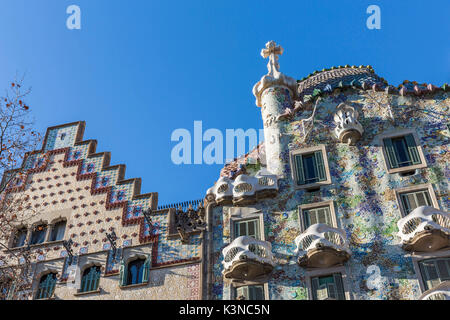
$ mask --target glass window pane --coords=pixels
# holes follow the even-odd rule
[[[391,139],[394,147],[395,153],[396,151],[399,166],[407,166],[411,164],[411,161],[409,155],[404,137],[399,138]]]
[[[263,286],[252,286],[251,289],[252,289],[251,291],[250,300],[263,300],[264,298],[264,290]]]
[[[246,236],[247,232],[246,228],[247,229],[246,223],[239,223],[239,227],[240,233],[239,231],[239,236]]]
[[[332,275],[328,276],[319,277],[319,286],[326,285],[330,283],[334,283],[334,279]]]
[[[311,210],[308,212],[310,219],[311,225],[319,223],[318,220],[317,214],[317,210]]]
[[[403,207],[406,213],[408,214],[418,207],[426,205],[427,206],[431,206],[431,202],[429,194],[427,190],[420,190],[422,191],[417,191],[406,193],[401,194],[401,198]]]
[[[16,239],[14,245],[16,247],[20,247],[24,245],[25,243],[26,238],[27,234],[27,230],[25,229],[23,229],[17,232],[19,233],[16,235]]]
[[[251,236],[255,236],[256,234],[255,225],[255,221],[250,221],[247,223],[248,227],[248,235]]]
[[[31,240],[31,244],[36,244],[43,243],[45,240],[46,230],[46,226],[42,225],[36,227],[32,234]]]
[[[305,224],[305,228],[307,228],[312,225],[318,223],[323,223],[332,226],[331,219],[331,214],[329,208],[330,207],[324,207],[320,208],[307,210],[304,210],[303,212]]]
[[[326,208],[322,208],[317,210],[318,218],[319,223],[329,224],[329,218],[328,209]]]
[[[317,176],[316,172],[314,155],[312,153],[311,155],[307,155],[303,156],[303,163],[305,175],[305,182],[308,183],[312,183],[316,181],[317,180]]]
[[[254,219],[252,220],[244,221],[240,222],[236,222],[236,237],[243,236],[249,236],[253,237],[257,239],[260,239],[259,228],[259,221],[258,219]]]
[[[62,240],[64,237],[66,222],[65,221],[61,221],[61,222],[56,223],[53,228],[51,236],[50,241],[55,241]]]
[[[129,285],[142,283],[143,281],[143,273],[145,260],[141,259],[137,259],[129,263],[128,268],[128,275],[127,279],[128,283],[127,284]]]
[[[236,289],[236,298],[239,299],[245,298],[245,300],[264,300],[264,287],[261,285],[255,285],[253,286],[246,286],[240,287]]]

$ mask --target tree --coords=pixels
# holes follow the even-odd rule
[[[4,96],[0,98],[0,173],[2,177],[0,188],[0,299],[13,299],[28,298],[22,294],[30,288],[31,282],[30,275],[32,257],[29,246],[11,250],[10,246],[14,243],[15,239],[19,234],[17,226],[26,225],[26,217],[34,209],[27,207],[28,197],[19,192],[13,192],[15,187],[25,182],[27,170],[23,165],[19,167],[29,151],[35,150],[42,137],[33,129],[33,122],[30,116],[31,108],[25,101],[32,88],[23,89],[23,76],[20,80],[16,78],[8,87]]]

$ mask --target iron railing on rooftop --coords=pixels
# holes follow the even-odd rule
[[[182,211],[186,211],[191,205],[194,210],[197,210],[201,203],[203,206],[203,199],[199,199],[197,200],[192,200],[164,205],[158,206],[157,210],[163,210],[171,208],[175,208],[177,209],[181,207]]]

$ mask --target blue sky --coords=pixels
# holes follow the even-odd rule
[[[43,133],[46,127],[79,120],[86,120],[85,139],[98,139],[98,151],[112,151],[111,164],[127,164],[127,178],[142,177],[142,192],[158,192],[161,204],[201,198],[217,179],[222,165],[176,165],[171,162],[171,150],[176,143],[170,141],[171,133],[178,128],[193,130],[194,120],[202,120],[204,129],[262,128],[260,110],[255,105],[251,89],[266,71],[267,62],[258,54],[267,41],[274,40],[284,46],[285,52],[280,59],[281,71],[289,76],[300,79],[317,69],[340,65],[372,65],[376,73],[396,86],[406,79],[440,85],[450,81],[450,26],[448,19],[450,4],[449,0],[369,1],[362,0],[328,1],[321,0],[307,1],[216,1],[46,0],[0,0],[0,91],[4,89],[17,73],[26,73],[26,84],[33,88],[28,101],[33,109],[37,129]],[[66,8],[73,3],[81,8],[81,30],[66,29]],[[381,7],[381,30],[366,29],[367,8],[371,3]]]

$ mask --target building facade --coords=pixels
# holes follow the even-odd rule
[[[28,154],[23,165],[25,175],[11,181],[5,197],[18,195],[25,200],[21,211],[26,218],[10,236],[2,255],[0,270],[6,272],[15,255],[26,253],[33,257],[29,272],[32,281],[25,296],[30,299],[263,299],[272,300],[353,299],[450,299],[450,228],[448,184],[450,175],[448,144],[450,136],[448,119],[450,100],[448,87],[406,81],[398,87],[391,86],[369,66],[342,66],[318,71],[298,81],[281,73],[278,58],[284,49],[270,41],[260,54],[269,59],[268,72],[253,88],[257,106],[261,108],[265,139],[256,149],[228,164],[221,171],[217,181],[207,192],[203,201],[158,207],[157,193],[140,194],[140,179],[125,179],[125,165],[110,166],[110,153],[96,153],[96,140],[83,140],[84,121],[48,128],[41,150]]]
[[[41,150],[26,155],[22,170],[25,174],[11,181],[4,193],[6,197],[19,197],[23,216],[21,224],[16,226],[5,244],[9,249],[1,251],[0,270],[4,276],[2,281],[10,284],[4,287],[3,298],[58,299],[201,299],[202,256],[201,247],[201,224],[197,230],[187,230],[181,218],[202,212],[198,202],[186,203],[157,208],[158,193],[140,194],[141,179],[125,179],[125,165],[110,165],[110,152],[96,153],[96,140],[83,140],[84,121],[48,128]],[[26,273],[31,280],[30,285],[17,292],[13,281],[9,282],[7,276],[11,264],[26,265],[25,257],[32,257]],[[9,172],[4,179],[15,172]]]
[[[450,299],[450,227],[448,183],[450,175],[449,132],[449,115],[450,101],[447,84],[441,87],[406,81],[398,87],[391,86],[368,66],[345,66],[317,71],[298,82],[280,72],[278,57],[284,50],[270,41],[260,54],[269,58],[268,71],[253,88],[257,106],[261,108],[264,126],[265,142],[253,151],[226,166],[215,184],[207,193],[211,223],[208,254],[209,271],[207,281],[209,299],[281,299],[285,300],[326,299]]]

